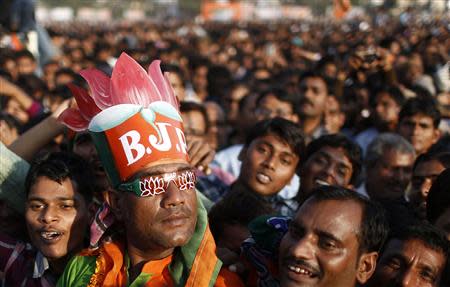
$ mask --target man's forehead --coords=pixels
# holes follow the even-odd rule
[[[398,255],[404,258],[406,262],[410,262],[416,259],[422,265],[432,264],[436,267],[442,267],[445,262],[445,259],[442,251],[436,250],[428,246],[426,243],[419,239],[413,238],[403,240],[395,238],[392,238],[387,242],[385,250],[382,256],[385,257],[390,256],[394,256]]]
[[[383,153],[382,160],[385,164],[396,166],[412,166],[414,162],[414,155],[411,153],[402,152],[394,149],[388,149]]]
[[[326,83],[324,79],[320,77],[308,77],[302,80],[300,85],[303,86],[318,86],[323,87],[321,86],[326,86]]]
[[[362,219],[362,206],[353,200],[318,200],[313,197],[305,202],[299,209],[294,219],[295,223],[301,225],[309,225],[314,226],[314,229],[330,232],[341,238],[347,237],[349,233],[354,234],[356,237],[359,233]]]
[[[409,116],[405,116],[402,121],[406,122],[417,123],[428,124],[432,124],[433,122],[433,120],[431,116],[422,113],[418,113]]]
[[[346,152],[342,147],[324,146],[318,150],[313,154],[316,155],[322,155],[327,157],[340,164],[344,165],[349,168],[353,168],[351,161]]]
[[[255,139],[252,143],[252,144],[257,145],[267,145],[277,150],[281,153],[285,153],[290,155],[299,157],[298,156],[294,151],[290,145],[283,139],[277,136],[278,135],[270,134],[271,133],[264,135]]]
[[[175,172],[192,168],[193,167],[189,164],[185,162],[180,162],[176,163],[172,162],[173,163],[163,163],[150,166],[144,168],[139,172],[139,176],[150,175],[162,174],[166,173]]]

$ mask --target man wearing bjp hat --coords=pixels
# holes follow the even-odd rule
[[[80,73],[89,84],[90,94],[78,87],[71,87],[79,108],[69,108],[61,115],[60,120],[75,131],[88,130],[91,135],[114,190],[107,192],[105,199],[122,227],[108,242],[104,242],[96,249],[88,249],[72,259],[58,282],[59,286],[244,286],[236,275],[220,267],[222,263],[215,254],[215,243],[208,226],[206,210],[197,198],[195,190],[196,177],[188,158],[182,120],[179,114],[176,97],[166,75],[162,74],[158,61],[153,61],[147,72],[124,52],[117,61],[110,79],[98,70],[85,70]]]

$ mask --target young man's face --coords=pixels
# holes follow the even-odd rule
[[[182,119],[183,119],[184,133],[188,141],[193,140],[204,140],[207,132],[205,119],[203,115],[200,111],[196,110],[192,110],[187,112],[183,112],[181,115]]]
[[[300,114],[305,117],[319,117],[323,115],[325,109],[327,97],[327,87],[325,81],[321,78],[315,77],[311,77],[303,80],[300,84]]]
[[[446,260],[442,252],[432,249],[425,245],[423,241],[416,239],[411,239],[404,241],[396,239],[391,239],[387,243],[383,253],[380,258],[374,275],[368,285],[372,287],[385,286],[426,287],[431,287],[438,286],[444,270]]]
[[[398,115],[400,111],[401,107],[397,103],[388,93],[383,92],[376,95],[376,99],[375,114],[377,123],[381,126],[388,127],[390,124],[395,126],[398,120]]]
[[[184,83],[181,77],[176,73],[172,72],[173,73],[169,73],[168,76],[170,84],[174,90],[176,96],[180,102],[185,100],[185,88]]]
[[[296,286],[306,286],[310,287],[329,286],[355,286],[357,281],[362,284],[364,280],[358,273],[362,270],[360,257],[365,255],[359,255],[359,242],[358,237],[362,219],[362,208],[358,203],[349,200],[345,201],[328,200],[319,202],[308,200],[300,207],[289,226],[289,230],[281,241],[279,258],[280,276],[280,283],[281,287]]]
[[[19,57],[21,58],[17,59],[17,66],[19,74],[24,75],[32,74],[36,69],[36,65],[37,67],[36,61],[31,58],[27,57]]]
[[[257,105],[255,111],[255,116],[258,122],[267,119],[271,119],[276,117],[280,117],[290,121],[297,122],[298,119],[294,112],[294,110],[291,103],[277,99],[275,95],[269,94],[264,97]]]
[[[336,99],[334,96],[328,96],[327,99],[327,103],[325,111],[324,119],[325,127],[329,133],[338,133],[341,129],[345,123],[345,114],[342,112],[340,104]]]
[[[419,216],[424,219],[426,218],[426,200],[430,189],[433,183],[437,177],[445,168],[438,160],[430,160],[421,162],[417,165],[413,172],[411,184],[410,202],[416,211]]]
[[[310,156],[301,169],[301,191],[304,196],[308,195],[314,188],[323,185],[335,185],[345,187],[349,187],[353,172],[353,166],[350,160],[347,156],[343,148],[337,148],[329,146],[325,146]]]
[[[55,260],[74,253],[83,248],[83,241],[89,222],[88,206],[82,195],[76,191],[76,184],[68,178],[61,182],[61,184],[46,177],[39,177],[36,182],[30,189],[27,200],[25,213],[27,229],[32,243],[38,249],[50,260]]]
[[[426,152],[440,137],[440,133],[439,129],[434,127],[432,118],[428,116],[421,114],[417,114],[410,117],[406,117],[402,119],[399,123],[398,129],[398,133],[406,139],[413,145],[415,150],[417,154],[421,154]]]
[[[366,189],[371,198],[376,199],[394,199],[401,198],[404,194],[406,188],[411,180],[413,163],[414,163],[414,154],[404,153],[394,150],[386,150],[376,164],[372,167],[367,167],[367,172]]]
[[[238,180],[255,192],[261,195],[267,196],[276,194],[286,185],[290,182],[295,172],[299,161],[299,157],[285,141],[274,135],[269,134],[264,136],[257,138],[251,142],[250,146],[244,148],[240,153],[239,158],[242,162],[241,171]]]
[[[151,250],[155,253],[161,252],[179,246],[185,245],[191,238],[193,234],[197,220],[197,199],[195,189],[180,190],[172,180],[164,192],[156,195],[145,197],[139,197],[132,193],[125,192],[121,192],[118,202],[114,203],[113,209],[119,210],[122,222],[126,223],[126,228],[128,244],[134,248],[145,252]],[[159,175],[167,173],[179,172],[191,169],[190,165],[179,163],[172,163],[170,164],[158,165],[150,168],[145,171],[145,175]]]

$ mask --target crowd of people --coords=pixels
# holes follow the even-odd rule
[[[1,26],[0,71],[0,279],[3,286],[398,286],[450,286],[450,17],[426,15],[409,8],[398,17],[380,9],[367,16],[340,22],[328,20],[266,23],[252,22],[241,23],[149,22],[79,23],[46,23],[48,53],[27,50],[30,32]]]

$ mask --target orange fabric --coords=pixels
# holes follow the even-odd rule
[[[199,247],[196,255],[194,261],[190,274],[185,286],[191,287],[202,286],[209,286],[212,274],[217,263],[218,259],[215,252],[216,248],[215,242],[208,226],[207,226],[201,243]]]
[[[106,268],[105,270],[111,270],[104,275],[106,275],[104,280],[103,285],[108,286],[122,286],[126,285],[127,278],[126,277],[126,267],[123,260],[123,255],[120,246],[112,243],[107,243],[109,244],[105,244],[103,250],[105,254]]]
[[[158,287],[169,286],[173,286],[173,284],[167,267],[170,263],[172,259],[172,255],[163,259],[154,261],[147,262],[142,268],[142,272],[153,275],[152,276],[145,286]]]
[[[189,158],[185,149],[185,139],[183,133],[183,123],[156,113],[154,125],[150,125],[144,118],[141,113],[137,113],[119,125],[104,132],[109,146],[114,158],[115,166],[120,176],[121,181],[125,181],[132,175],[139,171],[144,167],[150,164],[164,159],[181,160],[187,163]],[[132,142],[129,136],[123,139],[123,140],[133,144],[133,147],[127,147],[133,155],[135,161],[130,163],[125,152],[125,148],[120,138],[131,131],[139,133],[139,143]],[[162,142],[166,142],[170,141],[170,145],[168,150],[158,150],[154,145],[159,143],[155,143],[149,138],[158,139],[163,136]],[[137,154],[135,147],[138,145],[143,148],[142,154]],[[160,127],[155,131],[156,124],[163,124],[165,131]]]
[[[225,268],[222,268],[219,273],[216,281],[214,286],[217,287],[243,287],[245,286],[238,275],[232,272]]]
[[[16,51],[19,51],[24,49],[24,47],[21,41],[16,33],[12,33],[11,35],[12,49]]]
[[[349,0],[334,0],[334,15],[336,19],[342,19],[351,8],[351,4]]]

